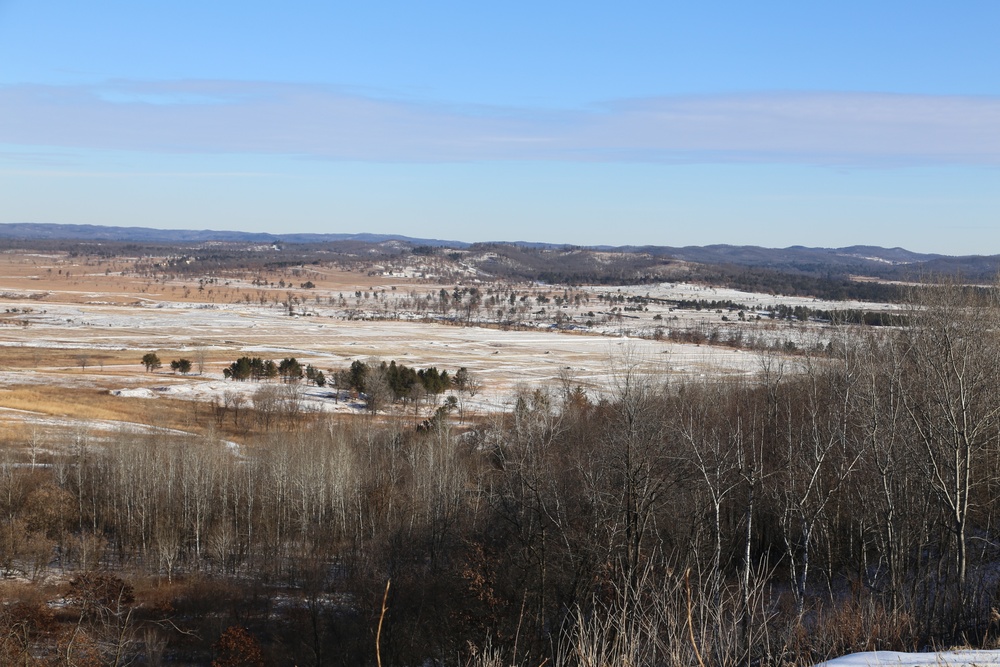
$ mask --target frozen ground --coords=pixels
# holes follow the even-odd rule
[[[29,384],[59,381],[70,385],[97,386],[108,383],[123,396],[150,397],[161,395],[207,399],[227,391],[252,392],[254,384],[223,381],[221,369],[242,354],[277,359],[291,356],[324,370],[345,368],[354,360],[388,359],[419,368],[434,366],[451,371],[463,366],[479,375],[484,387],[478,402],[501,407],[519,385],[542,386],[556,384],[567,378],[597,393],[613,385],[616,368],[628,359],[654,375],[692,377],[754,373],[761,366],[757,354],[718,347],[659,342],[608,334],[576,334],[545,330],[522,331],[410,321],[349,321],[327,317],[289,318],[272,309],[246,307],[195,308],[175,305],[159,308],[113,309],[106,306],[52,307],[25,329],[0,330],[0,346],[21,347],[26,355],[33,348],[135,352],[135,365],[91,364],[85,373],[75,366],[0,372],[0,384]],[[172,350],[171,355],[192,357],[199,349],[218,360],[207,363],[205,376],[179,376],[164,370],[147,374],[138,363],[143,353],[152,350]],[[327,390],[310,387],[304,391],[334,410],[338,405],[326,399]],[[170,355],[161,354],[166,365]]]
[[[0,424],[11,421],[26,425],[36,430],[41,441],[47,441],[47,434],[56,431],[75,431],[78,437],[90,442],[99,442],[109,437],[122,434],[153,434],[188,435],[192,434],[180,430],[140,423],[98,419],[89,419],[84,426],[78,420],[51,416],[34,412],[0,407]],[[229,441],[221,441],[225,446],[235,453],[239,452],[240,444]],[[35,453],[40,454],[50,454],[55,452],[44,447],[39,447]]]
[[[806,297],[774,295],[750,292],[720,287],[715,287],[682,282],[651,285],[626,286],[607,288],[595,288],[599,291],[620,291],[636,296],[647,296],[663,299],[685,300],[730,301],[744,304],[752,308],[767,308],[774,305],[805,306],[815,309],[833,310],[838,309],[855,309],[890,308],[885,304],[877,304],[855,301],[829,301]]]
[[[925,653],[906,653],[886,651],[865,652],[843,656],[820,664],[815,667],[916,667],[931,666],[954,667],[969,667],[995,665],[1000,665],[1000,651],[972,650],[961,650]]]
[[[62,360],[62,365],[26,364],[0,371],[0,386],[60,383],[65,386],[98,387],[124,397],[151,399],[163,396],[203,401],[221,400],[226,392],[253,394],[257,385],[223,381],[221,369],[244,354],[274,359],[293,357],[327,372],[348,367],[353,360],[393,360],[418,369],[433,366],[453,372],[464,365],[482,380],[482,392],[463,403],[466,411],[490,411],[507,407],[518,388],[559,387],[567,383],[583,386],[592,397],[613,391],[619,373],[625,364],[660,381],[664,379],[755,375],[762,366],[761,353],[719,346],[686,344],[652,339],[653,332],[692,327],[723,332],[723,340],[736,332],[763,345],[791,341],[802,348],[824,345],[832,335],[829,328],[813,323],[762,321],[737,322],[734,312],[673,310],[666,304],[651,302],[629,311],[611,304],[616,295],[671,299],[731,300],[763,314],[776,303],[826,309],[859,307],[863,304],[822,302],[675,283],[639,286],[576,288],[567,303],[553,303],[565,289],[553,286],[520,287],[515,327],[502,328],[486,306],[463,318],[467,326],[453,324],[461,312],[412,307],[417,300],[436,296],[440,286],[364,285],[363,298],[349,289],[310,290],[292,311],[279,301],[213,303],[170,299],[157,295],[95,290],[91,292],[45,290],[45,297],[26,301],[29,292],[0,278],[0,311],[14,312],[0,329],[0,347],[13,354],[42,359],[41,351],[65,350],[71,356],[94,355],[85,369]],[[146,373],[138,361],[146,351],[158,351],[166,369],[171,359],[204,357],[205,373],[180,377],[167,370]],[[361,403],[336,399],[329,389],[302,386],[305,408],[350,413],[364,408]],[[557,328],[553,322],[556,314],[563,324]]]

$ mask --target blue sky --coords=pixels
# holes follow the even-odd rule
[[[638,2],[372,3],[304,2],[92,2],[0,0],[0,222],[51,222],[284,232],[374,232],[466,240],[523,240],[583,244],[881,245],[955,254],[1000,253],[1000,8],[997,2]]]

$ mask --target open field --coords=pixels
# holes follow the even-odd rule
[[[0,254],[0,400],[2,422],[26,422],[41,415],[49,418],[147,423],[152,416],[170,428],[191,428],[190,401],[204,406],[234,391],[250,401],[256,385],[224,381],[221,370],[243,355],[275,359],[294,357],[327,373],[348,367],[354,360],[394,360],[414,368],[468,369],[480,379],[483,389],[464,404],[465,411],[482,413],[509,407],[519,388],[579,386],[595,398],[614,390],[616,374],[626,362],[659,379],[754,375],[761,368],[761,348],[820,348],[831,339],[828,327],[793,321],[772,321],[767,315],[776,304],[822,309],[857,308],[863,304],[820,302],[806,298],[780,297],[680,283],[621,287],[566,287],[531,284],[497,284],[474,278],[460,286],[435,283],[426,267],[409,267],[391,275],[323,266],[212,275],[177,275],[145,269],[152,260],[9,252]],[[364,403],[324,388],[302,386],[302,400],[308,410],[347,413],[363,411]],[[705,341],[738,339],[751,345],[705,345],[670,342],[668,333],[681,329],[702,331]],[[735,308],[675,309],[667,300],[727,302],[741,306],[739,319]],[[138,361],[147,351],[157,351],[165,368],[147,374]],[[179,375],[167,370],[170,360],[184,357],[195,363],[193,374]]]

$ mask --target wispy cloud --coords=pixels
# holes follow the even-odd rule
[[[0,144],[186,153],[279,153],[338,160],[433,162],[495,160],[554,160],[620,162],[772,162],[852,164],[1000,164],[1000,97],[925,96],[860,93],[765,93],[738,95],[664,97],[613,102],[589,108],[562,110],[463,106],[380,99],[324,86],[220,81],[186,81],[178,82],[117,82],[99,86],[0,85]]]

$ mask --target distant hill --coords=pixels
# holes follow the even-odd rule
[[[873,275],[881,276],[898,273],[904,267],[912,267],[942,259],[944,255],[915,253],[898,247],[889,249],[872,246],[853,246],[841,248],[821,248],[798,246],[776,249],[750,246],[711,245],[702,247],[665,248],[645,247],[640,250],[681,260],[707,264],[725,264],[798,271],[809,273],[825,273]]]
[[[340,241],[358,241],[370,243],[378,243],[395,240],[417,245],[461,248],[470,245],[464,242],[413,238],[400,235],[385,235],[365,233],[345,234],[283,234],[214,230],[168,230],[140,227],[124,227],[88,225],[39,223],[0,223],[0,238],[28,240],[52,240],[139,243],[162,243],[167,244],[217,242],[242,243],[326,243]]]
[[[0,241],[84,244],[89,243],[163,245],[231,244],[238,249],[239,245],[299,245],[301,253],[323,253],[364,262],[378,256],[439,254],[443,261],[461,262],[491,276],[556,283],[643,283],[670,280],[696,280],[762,291],[883,298],[877,288],[861,285],[854,279],[859,276],[901,281],[919,280],[931,276],[958,276],[969,281],[992,282],[1000,272],[1000,256],[953,256],[913,252],[905,249],[858,245],[840,248],[789,247],[771,248],[719,244],[706,246],[587,246],[526,242],[501,242],[479,243],[369,233],[281,234],[213,230],[167,230],[139,227],[29,223],[0,224]]]
[[[590,253],[590,264],[642,267],[672,263],[675,268],[668,274],[677,275],[678,265],[686,265],[691,277],[728,276],[725,280],[747,271],[809,276],[827,279],[833,278],[872,277],[896,280],[914,280],[930,276],[959,276],[973,280],[993,280],[1000,271],[1000,256],[966,256],[960,257],[914,252],[899,247],[889,248],[862,245],[839,248],[817,248],[798,246],[783,248],[725,245],[673,247],[665,246],[607,246],[585,247],[519,243],[476,243],[468,247],[467,252],[479,250],[491,252],[490,264],[512,271],[518,266],[552,272],[558,271],[568,262],[581,267],[586,263],[583,255]],[[621,258],[616,262],[609,262],[609,254]]]

